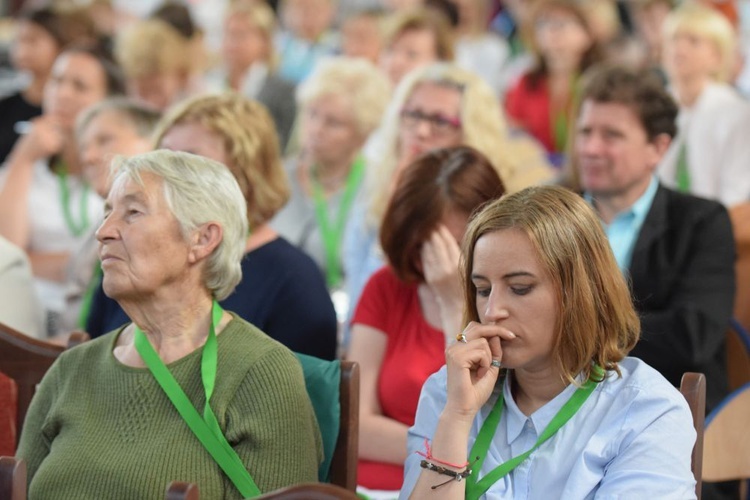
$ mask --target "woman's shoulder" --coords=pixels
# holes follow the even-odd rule
[[[619,413],[631,422],[641,421],[646,422],[670,412],[681,414],[688,419],[692,420],[689,408],[685,399],[679,391],[673,386],[656,370],[638,358],[627,357],[619,363],[621,377],[612,371],[602,384],[601,392],[608,397],[599,400],[607,404],[609,413]]]
[[[280,359],[294,359],[294,354],[286,347],[266,334],[256,326],[230,311],[233,318],[222,333],[218,336],[219,344],[219,357],[225,359],[229,366],[243,367],[247,370],[265,358],[272,357]]]

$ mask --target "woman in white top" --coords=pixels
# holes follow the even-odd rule
[[[729,84],[737,59],[737,39],[731,23],[716,9],[697,3],[689,3],[672,12],[665,21],[663,48],[664,67],[674,95],[680,107],[678,118],[678,133],[659,167],[660,176],[665,185],[699,196],[716,200],[730,207],[750,199],[750,170],[747,165],[750,149],[747,132],[750,127],[750,104]]]
[[[123,85],[113,64],[97,49],[86,46],[77,46],[66,50],[57,58],[44,91],[43,114],[31,122],[31,130],[17,142],[0,174],[0,234],[28,253],[43,307],[56,314],[64,307],[64,276],[69,254],[86,234],[91,223],[99,220],[102,212],[102,200],[88,185],[83,178],[74,133],[76,119],[82,110],[112,94],[122,93]],[[51,315],[48,321],[55,321]]]
[[[562,187],[533,187],[494,201],[473,218],[465,235],[463,275],[468,325],[446,352],[446,366],[428,379],[423,388],[414,426],[409,430],[403,497],[439,499],[628,498],[695,498],[695,483],[691,470],[691,454],[695,438],[691,413],[684,398],[659,373],[638,359],[625,357],[638,340],[640,328],[625,279],[621,275],[597,216],[582,198]]]

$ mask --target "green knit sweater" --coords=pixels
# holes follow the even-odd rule
[[[29,499],[162,499],[169,482],[174,480],[198,483],[201,499],[241,498],[240,494],[190,430],[148,370],[124,366],[112,355],[119,331],[86,343],[62,354],[44,378],[29,409],[17,455],[28,462]],[[315,482],[322,455],[321,437],[306,390],[300,366],[292,352],[248,323],[235,317],[218,336],[218,361],[216,385],[211,401],[211,406],[228,441],[239,455],[262,492],[301,482]],[[201,348],[168,366],[170,370],[201,415],[205,399],[200,374]]]

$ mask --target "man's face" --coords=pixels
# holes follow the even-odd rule
[[[669,142],[665,136],[659,136],[653,141],[649,141],[645,130],[634,111],[624,104],[595,102],[587,99],[582,105],[577,122],[574,152],[578,172],[583,189],[595,196],[606,197],[614,196],[637,199],[645,190],[650,182],[653,171],[660,160]]]

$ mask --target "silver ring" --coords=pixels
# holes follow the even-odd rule
[[[498,368],[502,368],[501,361],[496,359],[492,359],[491,364],[491,366]]]
[[[456,335],[456,340],[463,343],[467,343],[467,338],[465,334],[464,333],[460,333]]]

